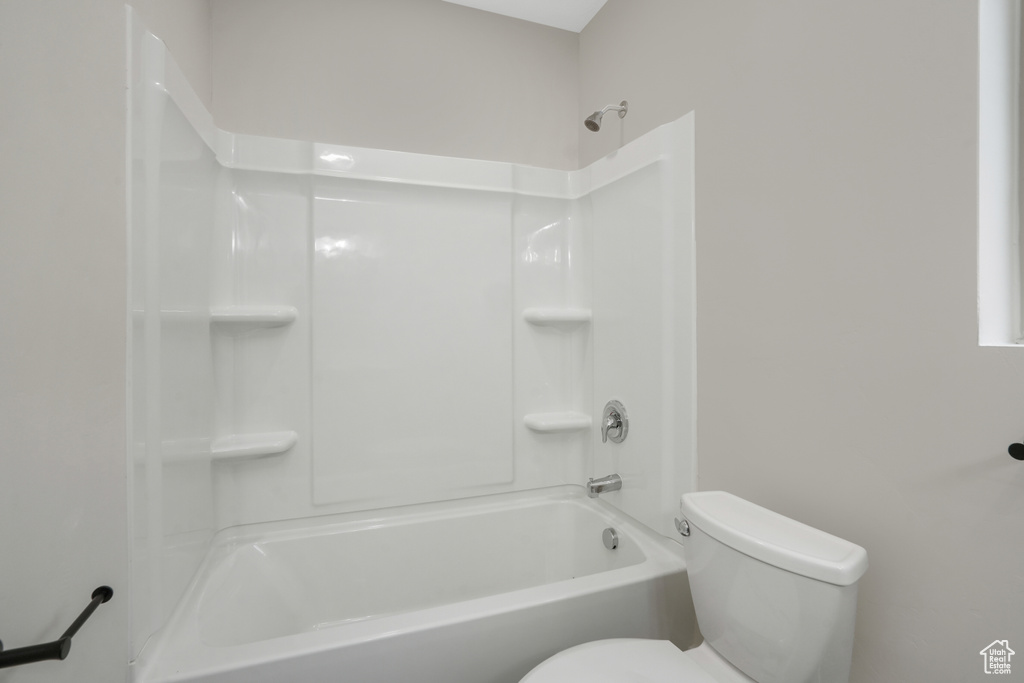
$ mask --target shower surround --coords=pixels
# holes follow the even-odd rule
[[[218,532],[240,525],[275,523],[316,526],[314,517],[582,484],[590,477],[619,473],[623,490],[603,495],[599,505],[618,508],[656,534],[672,537],[678,495],[694,489],[693,114],[662,127],[583,170],[568,172],[497,163],[239,135],[218,130],[159,41],[130,17],[131,366],[133,546],[133,655],[144,663],[168,632],[168,618],[181,601]],[[595,417],[612,397],[623,402],[631,419],[629,438],[621,444],[601,444]],[[145,666],[135,665],[135,677],[145,681]]]

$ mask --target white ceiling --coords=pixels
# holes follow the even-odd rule
[[[449,2],[574,32],[579,33],[608,0],[444,0]]]

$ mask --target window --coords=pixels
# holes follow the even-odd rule
[[[978,282],[979,344],[989,346],[1022,345],[1022,321],[1021,266],[1022,257],[1019,225],[1024,192],[1020,191],[1020,156],[1024,140],[1020,134],[1021,59],[1021,0],[980,0],[979,5],[979,127],[978,196],[979,201]]]

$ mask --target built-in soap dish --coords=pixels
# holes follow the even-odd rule
[[[592,316],[592,310],[585,308],[561,307],[539,307],[535,308],[528,308],[523,311],[523,318],[527,323],[538,326],[573,327],[590,323]]]
[[[228,332],[240,332],[254,329],[283,327],[294,322],[297,317],[297,308],[290,306],[229,306],[210,308],[210,325]]]
[[[282,454],[291,449],[297,442],[298,434],[292,431],[271,432],[227,435],[213,440],[211,447],[211,456],[214,461],[230,462],[260,458]]]
[[[591,427],[592,421],[589,415],[573,411],[536,413],[524,415],[524,422],[526,427],[535,432],[542,433],[558,433],[587,430]]]

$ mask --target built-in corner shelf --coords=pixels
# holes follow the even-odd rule
[[[215,439],[211,446],[212,460],[230,462],[260,458],[282,454],[288,451],[297,443],[298,435],[293,431],[272,432],[229,435]]]
[[[590,416],[581,412],[567,411],[565,412],[535,413],[524,415],[524,422],[526,427],[533,431],[541,433],[557,433],[586,430],[590,428],[592,421]]]
[[[523,310],[523,318],[528,323],[539,326],[569,327],[589,323],[592,318],[592,309],[584,308],[560,307],[536,307]]]
[[[210,321],[212,326],[218,327],[226,331],[244,331],[261,328],[265,329],[285,326],[294,322],[297,316],[297,309],[291,306],[229,306],[210,308]]]

